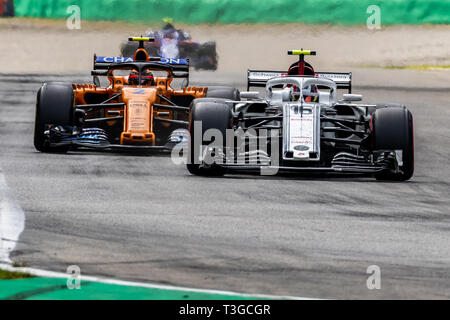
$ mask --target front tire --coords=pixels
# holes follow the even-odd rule
[[[376,179],[380,180],[397,181],[404,181],[408,180],[413,176],[414,170],[414,147],[413,124],[413,118],[411,113],[405,106],[400,107],[382,108],[376,110],[372,117],[372,130],[373,138],[372,142],[374,151],[381,150],[402,150],[402,160],[403,164],[399,167],[399,172],[382,172],[375,174]]]
[[[207,144],[203,142],[203,134],[209,129],[217,129],[222,135],[224,145],[225,147],[226,134],[226,130],[232,128],[232,121],[231,106],[225,103],[225,99],[200,98],[202,99],[195,99],[191,105],[191,111],[189,123],[190,138],[189,143],[189,160],[187,165],[187,169],[191,174],[203,176],[220,176],[225,174],[226,169],[218,165],[214,164],[209,165],[199,164],[199,160],[195,157],[195,148],[200,151],[199,141],[202,146]],[[202,137],[196,139],[194,125],[196,121],[202,122]]]
[[[47,129],[48,125],[69,126],[73,126],[74,112],[74,92],[71,84],[59,82],[53,82],[49,83],[46,83],[38,90],[35,117],[34,140],[34,145],[37,150],[43,152],[67,152],[70,147],[59,147],[55,148],[50,146],[44,133]]]

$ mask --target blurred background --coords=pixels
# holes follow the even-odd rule
[[[168,20],[178,30],[188,33],[192,41],[200,43],[215,42],[217,53],[217,69],[222,77],[216,81],[227,82],[233,77],[244,84],[247,68],[285,70],[293,59],[285,54],[287,49],[316,49],[319,55],[310,59],[318,71],[354,71],[355,84],[393,85],[421,77],[431,86],[438,86],[449,80],[450,60],[450,0],[409,0],[397,1],[369,0],[353,1],[331,0],[279,0],[275,1],[239,0],[169,0],[165,1],[147,0],[99,0],[95,1],[71,0],[0,0],[0,53],[1,72],[64,73],[89,72],[92,62],[92,54],[116,56],[121,54],[120,47],[129,35],[142,35],[149,31],[161,30]]]

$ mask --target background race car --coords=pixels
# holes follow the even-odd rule
[[[164,58],[189,58],[191,66],[196,69],[217,70],[218,60],[216,49],[216,43],[213,41],[209,41],[202,44],[191,39],[191,35],[187,32],[176,28],[170,23],[167,23],[161,30],[157,31],[148,30],[145,36],[155,38],[154,42],[146,44],[145,48],[151,56],[158,56]],[[122,44],[121,51],[123,57],[129,57],[133,55],[137,48],[137,44],[135,43],[125,42],[127,43]]]
[[[14,15],[14,0],[0,0],[0,16],[5,17],[13,17]]]

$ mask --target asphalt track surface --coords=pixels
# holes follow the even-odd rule
[[[413,179],[405,183],[380,183],[369,177],[305,177],[230,175],[220,178],[204,178],[189,175],[183,166],[175,166],[168,156],[158,155],[149,156],[77,151],[65,155],[37,153],[32,144],[35,96],[41,83],[50,80],[82,81],[89,79],[83,75],[49,76],[0,75],[0,164],[13,195],[25,212],[25,227],[11,259],[31,267],[64,272],[69,265],[79,265],[83,274],[146,282],[254,293],[323,298],[450,298],[450,128],[450,92],[442,90],[419,91],[400,87],[390,90],[364,87],[365,101],[405,103],[413,113],[415,121],[416,169]],[[381,267],[381,290],[367,290],[367,269],[371,264]],[[200,77],[206,85],[220,78],[211,72]],[[235,85],[242,85],[236,76]]]

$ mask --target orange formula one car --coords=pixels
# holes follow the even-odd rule
[[[185,59],[169,59],[149,56],[144,47],[144,42],[154,40],[150,38],[134,37],[128,41],[139,41],[139,46],[132,58],[112,57],[98,57],[94,54],[94,84],[75,84],[59,82],[44,83],[37,94],[34,140],[35,149],[44,152],[66,152],[73,148],[119,149],[170,150],[177,144],[187,142],[187,132],[189,114],[193,100],[200,98],[222,98],[232,100],[239,100],[239,90],[229,87],[188,87],[189,73],[189,61]],[[184,83],[181,89],[172,89],[171,84],[175,78],[181,78]],[[99,78],[105,76],[109,81],[109,85],[101,88]]]

